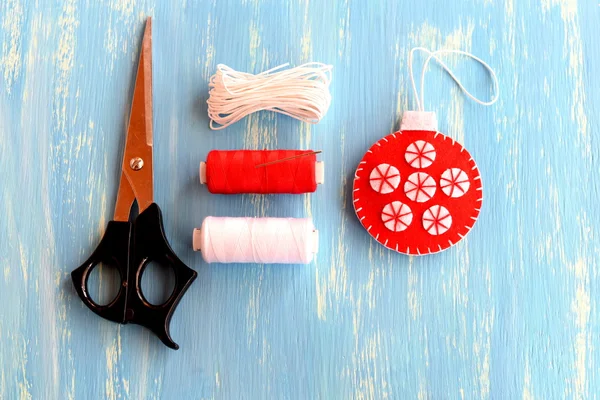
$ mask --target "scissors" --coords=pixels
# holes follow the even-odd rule
[[[196,272],[185,265],[173,252],[165,236],[160,207],[153,202],[152,87],[152,60],[151,17],[146,22],[138,68],[122,165],[120,181],[113,220],[109,222],[104,235],[98,246],[89,259],[71,274],[76,291],[87,307],[100,316],[109,320],[123,324],[132,323],[141,325],[151,330],[167,346],[175,350],[180,347],[170,338],[170,320],[177,305],[185,292],[197,276]],[[147,301],[141,289],[141,279],[146,266],[151,262],[155,262],[166,268],[172,268],[175,276],[175,287],[169,298],[162,305],[154,305]],[[115,299],[107,305],[99,305],[89,296],[88,281],[91,271],[100,263],[114,266],[120,273],[121,285]],[[139,214],[130,221],[130,216],[132,205],[137,199]]]

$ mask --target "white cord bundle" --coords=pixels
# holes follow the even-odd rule
[[[325,116],[331,101],[331,95],[329,91],[332,66],[316,62],[311,62],[294,68],[281,70],[289,64],[282,65],[256,75],[237,71],[223,64],[217,65],[217,72],[210,78],[209,87],[208,112],[210,119],[210,128],[214,130],[222,129],[257,111],[266,110],[277,112],[315,125]]]

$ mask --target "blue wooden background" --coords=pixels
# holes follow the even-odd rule
[[[266,399],[507,399],[596,398],[600,397],[599,260],[600,91],[597,76],[600,66],[599,3],[591,0],[308,1],[2,0],[0,7],[0,383],[1,399],[131,398]],[[479,221],[467,239],[444,253],[420,258],[403,256],[384,249],[368,236],[355,218],[350,202],[353,170],[370,144],[397,128],[403,111],[415,107],[408,83],[407,53],[414,46],[468,50],[487,60],[498,72],[502,89],[500,101],[490,109],[469,102],[436,66],[428,74],[426,104],[439,115],[440,129],[466,145],[478,163],[483,177],[485,198]],[[174,315],[171,333],[182,349],[172,352],[141,327],[116,325],[93,315],[76,297],[68,274],[94,250],[112,213],[144,18],[153,15],[155,159],[155,196],[164,213],[167,234],[175,250],[199,275]],[[315,127],[263,112],[220,132],[209,131],[206,113],[207,82],[219,62],[243,71],[259,72],[286,62],[296,65],[311,60],[333,64],[332,103],[328,115]],[[208,265],[191,248],[191,231],[207,216],[312,216],[322,235],[317,261],[308,266]],[[319,148],[326,163],[326,184],[311,196],[215,196],[198,184],[197,165],[210,149]],[[450,63],[478,96],[490,96],[490,82],[482,68],[454,57]],[[102,295],[111,282],[102,275],[93,285]],[[146,287],[151,294],[160,290],[157,284]]]

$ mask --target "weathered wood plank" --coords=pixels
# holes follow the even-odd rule
[[[296,399],[473,398],[598,398],[600,385],[597,349],[600,344],[598,298],[599,144],[594,132],[599,126],[600,95],[594,75],[600,68],[597,26],[600,16],[599,4],[574,0],[424,1],[413,4],[390,1],[161,1],[5,0],[0,5],[0,318],[0,398],[292,398]],[[499,102],[490,109],[469,103],[437,67],[428,74],[426,105],[437,112],[441,129],[464,144],[479,162],[486,196],[479,221],[467,240],[442,254],[420,258],[403,257],[383,249],[362,230],[352,211],[350,189],[354,167],[370,144],[398,127],[400,114],[414,105],[408,82],[407,53],[415,45],[464,49],[479,55],[496,68],[503,89]],[[172,334],[183,349],[172,353],[140,327],[115,325],[100,319],[85,309],[70,286],[69,273],[92,251],[112,214],[119,163],[144,16],[154,16],[155,189],[173,248],[200,275],[174,317]],[[218,62],[255,73],[286,62],[297,64],[311,60],[334,64],[333,102],[326,118],[316,127],[267,113],[256,114],[221,132],[210,132],[206,115],[207,81]],[[191,231],[208,215],[249,216],[313,216],[321,235],[321,249],[315,264],[305,267],[246,265],[205,265],[191,249]],[[211,148],[321,148],[326,165],[326,184],[311,196],[212,196],[197,184],[197,165]],[[490,93],[483,69],[455,60],[450,62],[478,96]]]

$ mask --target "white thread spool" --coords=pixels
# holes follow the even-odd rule
[[[206,217],[203,222],[201,227],[193,230],[193,251],[201,251],[204,259],[207,263],[270,263],[293,264],[307,264],[311,262],[314,255],[318,250],[318,232],[315,228],[311,218],[296,219],[292,218],[242,218],[220,217]]]

